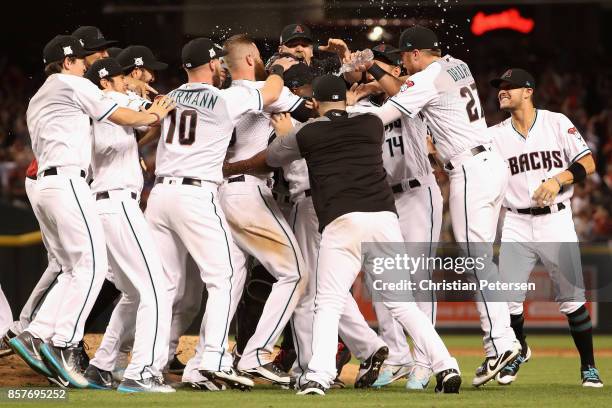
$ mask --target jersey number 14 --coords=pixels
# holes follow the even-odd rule
[[[197,113],[194,109],[182,110],[179,118],[178,135],[179,144],[184,145],[191,145],[195,141],[195,137],[197,124]],[[169,115],[170,119],[170,123],[165,141],[170,144],[173,142],[175,131],[176,133],[177,111],[176,109]],[[189,121],[189,124],[187,128],[187,121]]]

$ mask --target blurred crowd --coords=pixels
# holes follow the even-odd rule
[[[577,233],[582,242],[612,242],[612,78],[607,70],[592,72],[559,72],[552,65],[537,76],[536,105],[549,110],[562,112],[569,117],[582,134],[594,154],[597,165],[597,173],[587,179],[585,183],[576,186],[572,205]],[[28,99],[42,80],[28,78],[17,66],[0,65],[0,200],[24,208],[29,207],[24,187],[25,170],[33,157],[25,117]],[[497,93],[488,84],[488,80],[501,72],[502,68],[485,72],[475,72],[488,124],[493,125],[504,119],[506,115],[498,110]],[[142,152],[144,161],[148,169],[142,198],[145,203],[152,184],[155,156],[153,147]],[[180,85],[180,77],[165,77],[153,86],[163,93]],[[441,241],[452,241],[452,233],[448,214],[445,214]],[[447,180],[442,176],[443,192],[448,193]]]

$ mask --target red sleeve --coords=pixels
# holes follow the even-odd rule
[[[33,159],[31,163],[29,165],[26,171],[26,176],[32,178],[36,178],[38,169],[38,167],[36,159]]]

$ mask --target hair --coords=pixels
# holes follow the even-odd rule
[[[419,51],[429,56],[436,57],[441,57],[442,55],[442,53],[440,49],[424,49]]]
[[[68,57],[65,57],[65,58],[61,60],[52,62],[46,65],[44,69],[44,72],[47,77],[52,75],[53,74],[61,73],[63,69],[64,60],[68,59],[69,62],[73,63],[76,61],[76,57],[72,56]]]
[[[239,60],[245,55],[239,51],[241,51],[249,47],[255,46],[255,42],[246,34],[237,34],[227,39],[224,43],[224,48],[227,54],[224,59],[230,69],[235,69]]]

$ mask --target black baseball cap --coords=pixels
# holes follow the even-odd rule
[[[347,88],[343,79],[334,75],[329,74],[316,78],[313,82],[313,98],[319,101],[326,102],[332,102],[345,101]]]
[[[490,81],[490,84],[495,88],[499,88],[502,83],[506,82],[518,88],[530,88],[535,89],[535,82],[534,78],[530,73],[523,69],[517,68],[512,68],[505,71],[501,76]]]
[[[190,69],[200,66],[209,62],[214,59],[217,59],[227,55],[228,52],[208,38],[200,37],[190,41],[182,48],[182,63],[185,68]]]
[[[290,67],[283,75],[284,83],[288,88],[293,89],[312,83],[313,79],[313,75],[310,68],[305,63],[301,62]]]
[[[159,70],[163,70],[167,68],[168,64],[158,61],[151,50],[148,47],[140,45],[132,45],[120,52],[116,58],[123,68],[125,70],[131,70],[132,68],[143,67],[154,71]]]
[[[100,59],[94,62],[89,69],[85,74],[85,77],[94,83],[94,84],[99,85],[101,79],[106,79],[114,77],[123,74],[123,69],[117,60],[114,58],[106,58]]]
[[[295,39],[304,39],[313,42],[312,32],[311,32],[310,28],[302,24],[291,24],[284,27],[281,33],[280,43],[283,44]]]
[[[417,49],[440,49],[439,41],[436,34],[431,30],[425,27],[419,26],[413,26],[403,31],[400,36],[399,47],[400,51],[411,51]]]
[[[76,37],[69,35],[57,35],[44,46],[43,53],[43,63],[48,64],[54,62],[61,61],[66,57],[70,57],[83,58],[93,53],[93,51],[85,50],[80,42]]]
[[[118,41],[112,40],[106,40],[103,34],[97,27],[93,26],[81,26],[74,31],[72,35],[81,40],[84,48],[88,50],[94,50],[96,51],[108,48],[111,45],[118,43]]]
[[[379,60],[386,63],[393,65],[399,65],[400,55],[400,50],[392,46],[387,44],[381,43],[372,48],[373,55],[375,60]]]
[[[123,51],[123,48],[115,47],[111,47],[106,50],[109,56],[109,57],[116,58],[117,58],[119,54]]]

